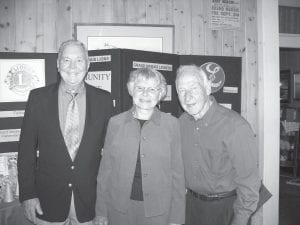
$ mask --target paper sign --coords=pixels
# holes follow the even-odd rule
[[[241,19],[240,18],[240,0],[211,0],[210,13],[210,28],[213,29],[230,29],[239,28]]]
[[[17,117],[24,117],[25,110],[16,110],[14,111],[0,111],[0,118],[4,118]]]
[[[8,129],[6,130],[0,130],[0,142],[15,142],[19,141],[19,140],[21,129]]]
[[[109,92],[111,92],[111,71],[89,71],[85,79],[86,82],[91,85],[98,88],[105,90]]]
[[[170,64],[160,64],[156,63],[144,62],[133,61],[133,68],[151,68],[156,70],[167,71],[173,71],[172,65]]]
[[[110,62],[111,60],[111,55],[103,55],[99,56],[89,56],[89,59],[90,63],[103,62]]]
[[[231,109],[232,109],[232,104],[226,103],[221,103],[219,104],[226,108]]]
[[[234,94],[238,93],[238,87],[223,87],[223,93],[234,93]]]
[[[164,99],[161,100],[163,101],[172,101],[172,86],[171,85],[167,85],[167,91],[166,95]]]
[[[4,156],[0,155],[0,175],[6,176],[9,175],[8,164],[8,160],[7,156],[3,155]]]

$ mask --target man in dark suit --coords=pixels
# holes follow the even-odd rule
[[[76,224],[92,225],[95,214],[96,186],[96,179],[100,161],[100,154],[103,144],[107,123],[112,111],[112,101],[109,93],[91,86],[83,82],[89,67],[88,51],[80,41],[70,40],[65,42],[60,46],[57,63],[61,78],[58,83],[32,90],[29,97],[25,112],[20,139],[18,158],[18,170],[20,193],[20,198],[26,217],[35,224],[43,225],[54,224]]]

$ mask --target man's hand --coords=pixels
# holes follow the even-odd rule
[[[43,214],[43,212],[41,208],[39,199],[37,198],[33,198],[35,199],[24,200],[26,201],[22,202],[22,206],[24,210],[24,215],[25,213],[26,218],[35,224],[36,224],[36,212],[41,215]]]
[[[108,218],[106,217],[100,216],[96,216],[94,219],[94,225],[108,225]]]

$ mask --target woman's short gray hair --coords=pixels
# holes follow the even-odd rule
[[[150,68],[140,68],[130,72],[129,77],[127,84],[128,91],[131,96],[133,96],[132,95],[136,80],[142,78],[147,80],[148,79],[154,79],[158,81],[159,85],[160,96],[160,100],[161,100],[166,96],[167,90],[167,84],[165,79],[163,75],[158,71],[154,69]]]

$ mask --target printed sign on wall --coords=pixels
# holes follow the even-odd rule
[[[91,85],[98,88],[105,90],[109,92],[111,92],[111,71],[90,71],[87,75],[85,79],[86,82]]]
[[[240,26],[240,0],[211,0],[210,13],[210,28],[215,30],[220,29],[230,29],[239,28]]]

